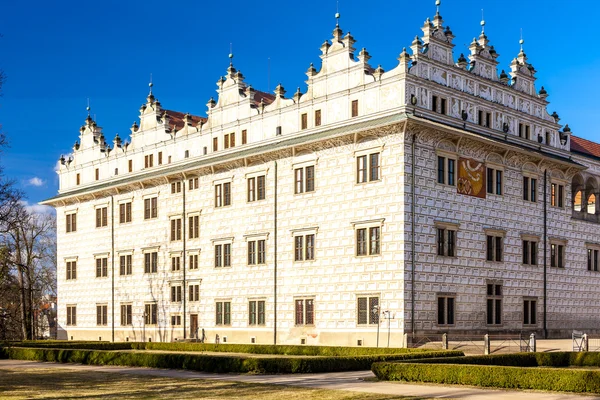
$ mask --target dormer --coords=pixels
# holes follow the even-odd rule
[[[454,61],[453,54],[453,49],[455,45],[452,43],[454,36],[449,26],[444,28],[443,24],[443,20],[440,14],[439,9],[441,1],[436,1],[437,11],[432,23],[428,17],[421,29],[423,30],[422,46],[417,53],[413,54],[416,60],[420,57],[426,57],[444,64],[453,65]],[[413,46],[416,44],[413,41]]]
[[[536,71],[534,67],[527,62],[527,57],[523,50],[523,45],[524,41],[521,39],[520,43],[521,47],[520,53],[518,55],[512,62],[510,66],[511,70],[510,74],[512,78],[511,85],[514,89],[532,96],[536,94],[534,84],[536,79],[535,76]]]
[[[498,63],[496,60],[499,55],[495,50],[493,46],[490,46],[488,38],[485,34],[485,21],[481,20],[482,31],[478,39],[474,38],[469,47],[470,53],[469,58],[470,62],[468,68],[471,73],[487,79],[499,81],[497,67]]]

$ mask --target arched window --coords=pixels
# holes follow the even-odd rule
[[[590,214],[595,214],[596,212],[596,196],[593,192],[592,194],[590,194],[587,200],[587,213]]]
[[[578,212],[582,211],[582,200],[583,194],[581,190],[580,190],[575,193],[573,203],[573,207],[574,211],[578,211]]]

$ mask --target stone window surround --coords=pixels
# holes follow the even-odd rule
[[[358,257],[379,257],[382,255],[383,229],[385,218],[380,218],[376,219],[361,221],[357,221],[351,222],[354,230],[355,249],[357,245],[356,241],[357,239],[356,233],[358,229],[367,229],[376,227],[380,228],[379,241],[379,253],[375,254],[370,254],[371,251],[370,246],[370,239],[367,233],[367,254],[362,255],[358,255],[356,249],[353,256]]]
[[[441,185],[455,188],[457,179],[458,171],[458,162],[459,154],[451,151],[436,149],[435,152],[435,182],[437,185]],[[454,169],[454,185],[447,184],[448,178],[448,159],[454,160],[455,164]],[[439,162],[439,157],[445,157],[444,166],[444,183],[440,183],[438,180]]]
[[[440,324],[438,318],[436,317],[435,321],[436,321],[435,325],[439,327],[452,327],[456,325],[456,313],[457,297],[458,297],[456,292],[437,292],[436,295],[436,307],[438,307],[439,303],[439,298],[454,298],[453,321],[455,321],[451,324],[445,323],[447,324]],[[445,316],[447,319],[447,308],[446,310]],[[436,310],[439,314],[439,310],[436,309]],[[447,301],[446,303],[446,308],[447,306]]]

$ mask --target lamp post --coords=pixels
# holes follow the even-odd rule
[[[380,308],[378,305],[374,305],[371,311],[373,319],[376,321],[377,325],[377,347],[379,347],[379,333],[380,327],[379,312]]]
[[[390,312],[392,311],[387,310],[382,312],[382,313],[388,321],[388,332],[387,345],[388,349],[390,345],[391,323],[391,319],[395,319],[395,315]]]

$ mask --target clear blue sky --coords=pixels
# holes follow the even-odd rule
[[[208,99],[216,94],[216,82],[228,66],[229,43],[233,43],[234,63],[255,89],[272,90],[280,81],[291,96],[298,86],[305,92],[305,72],[311,62],[319,69],[319,46],[330,37],[335,24],[336,0],[304,0],[299,2],[276,0],[250,1],[182,1],[132,0],[44,1],[20,0],[3,3],[0,15],[0,66],[8,76],[0,102],[0,122],[12,145],[0,157],[6,172],[26,193],[31,204],[57,194],[58,182],[54,169],[59,155],[69,153],[86,115],[86,99],[90,97],[92,112],[110,142],[117,132],[123,137],[127,136],[147,93],[149,77],[153,75],[155,94],[165,108],[204,116]],[[586,1],[534,0],[509,3],[489,0],[442,0],[441,14],[456,36],[455,60],[461,52],[468,53],[468,43],[480,33],[481,9],[485,11],[486,33],[500,55],[500,69],[509,70],[509,64],[519,51],[520,28],[523,28],[526,55],[538,71],[537,89],[543,85],[549,93],[549,112],[556,110],[576,135],[600,142],[595,120],[599,114],[595,93],[600,89],[600,57],[594,25],[600,10],[597,2]],[[397,58],[403,47],[408,47],[426,18],[435,15],[435,0],[365,2],[354,0],[340,0],[341,28],[354,34],[357,49],[365,47],[372,56],[371,64],[388,70],[397,65]],[[270,81],[268,73],[269,57],[271,61]]]

